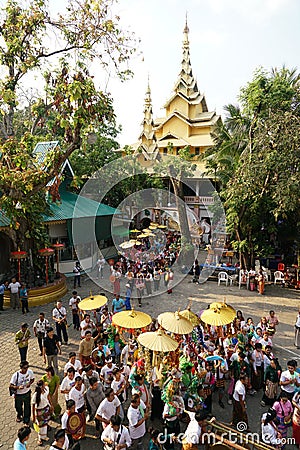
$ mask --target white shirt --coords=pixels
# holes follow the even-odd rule
[[[63,379],[60,386],[60,390],[63,391],[67,390],[70,391],[75,385],[75,379],[77,375],[78,377],[78,373],[75,373],[74,377],[75,378],[71,379],[67,376]],[[66,401],[67,400],[69,400],[69,393],[65,394],[64,393]]]
[[[262,441],[267,444],[270,444],[277,445],[280,443],[280,439],[277,438],[277,433],[272,424],[273,423],[270,423],[266,425],[263,423],[266,418],[267,414],[268,413],[264,413],[262,416],[262,423],[261,427],[262,435]]]
[[[222,372],[222,370],[228,371],[228,365],[226,360],[222,361],[221,362],[221,366],[217,369],[215,370],[219,370],[219,378],[220,380],[224,378],[225,373]]]
[[[77,298],[71,297],[69,301],[69,306],[70,306],[72,310],[78,310],[78,304],[81,300],[81,297],[79,296],[75,297]]]
[[[101,369],[100,376],[103,377],[105,383],[106,381],[107,383],[109,375],[112,375],[113,370],[116,366],[117,365],[113,363],[111,368],[110,368],[106,365],[104,365]]]
[[[52,312],[52,317],[56,319],[62,319],[67,313],[65,307],[61,306],[60,308],[55,307]]]
[[[122,386],[126,384],[125,378],[122,374],[119,381],[117,381],[114,379],[111,384],[111,387],[115,393],[119,391],[120,390]],[[126,399],[126,390],[125,388],[122,392],[124,402]]]
[[[117,409],[120,405],[120,403],[119,399],[115,396],[113,401],[111,402],[107,400],[107,398],[104,399],[100,404],[97,410],[96,415],[101,417],[109,421],[111,417],[116,414]]]
[[[86,331],[92,331],[95,326],[94,322],[91,320],[88,322],[85,321],[87,320],[84,320],[80,322],[81,336],[83,339],[85,336]],[[87,327],[84,329],[82,328]]]
[[[296,323],[295,325],[298,327],[300,327],[300,312],[297,316]]]
[[[194,445],[198,445],[199,443],[201,432],[201,428],[199,424],[195,419],[195,413],[193,412],[186,411],[190,418],[190,421],[186,430],[184,434],[185,441],[190,444]]]
[[[234,400],[239,401],[239,395],[242,395],[242,400],[245,400],[246,392],[245,386],[243,384],[240,380],[238,380],[235,385],[234,392],[233,396]]]
[[[300,381],[300,380],[297,373],[295,371],[293,375],[288,370],[285,371],[281,373],[280,381],[285,381],[293,379],[298,381],[299,383]],[[286,392],[289,393],[293,393],[295,390],[295,384],[293,383],[294,384],[282,385],[281,384],[281,389]]]
[[[34,378],[33,370],[27,369],[26,373],[24,374],[19,371],[14,373],[11,379],[10,384],[17,386],[23,386],[23,388],[22,389],[18,389],[16,395],[19,395],[24,394],[30,391],[31,390],[31,386],[29,386],[30,381],[35,379]]]
[[[145,421],[140,425],[137,427],[134,426],[144,417],[144,411],[145,413],[146,406],[142,400],[140,400],[140,404],[138,408],[134,408],[130,405],[128,409],[127,416],[129,423],[129,431],[131,439],[138,439],[144,436],[146,432],[146,428]]]
[[[19,289],[21,286],[19,282],[12,283],[12,282],[8,285],[8,289],[10,289],[11,293],[14,294],[18,293],[19,291]]]
[[[76,413],[83,405],[84,407],[85,401],[84,396],[85,388],[84,384],[82,384],[81,389],[79,392],[75,387],[75,386],[72,388],[69,394],[69,399],[71,399],[75,401],[75,405]]]
[[[64,368],[64,373],[67,373],[67,370],[72,367],[73,368],[75,369],[75,372],[79,372],[82,368],[82,365],[80,361],[76,359],[73,365],[69,360],[65,365]]]
[[[42,409],[49,405],[48,394],[49,396],[49,390],[48,386],[45,386],[45,390],[42,394],[41,392],[40,402],[39,405],[36,405],[36,400],[37,394],[35,391],[32,397],[31,403],[36,406],[36,409]]]
[[[46,336],[46,329],[50,327],[50,324],[48,320],[46,319],[45,318],[42,322],[40,319],[38,319],[34,322],[33,327],[35,330],[36,328],[36,332],[39,333],[44,333],[44,336]]]
[[[118,444],[126,444],[127,448],[130,447],[132,442],[129,433],[128,429],[123,425],[120,425],[120,428],[118,432],[117,432],[113,429],[111,425],[108,425],[104,430],[102,433],[101,438],[101,439],[104,444],[104,439],[108,439],[112,441],[116,444],[118,441]]]

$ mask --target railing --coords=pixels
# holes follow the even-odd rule
[[[214,201],[212,196],[185,196],[184,199],[187,204],[200,204],[209,205],[213,204],[213,200]]]

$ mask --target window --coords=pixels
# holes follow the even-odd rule
[[[195,156],[199,156],[200,154],[200,147],[195,147]]]
[[[167,154],[167,148],[163,148],[163,154]]]

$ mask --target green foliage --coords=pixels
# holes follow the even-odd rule
[[[101,132],[111,129],[110,136],[115,137],[115,119],[111,97],[95,86],[93,77],[87,69],[92,60],[97,59],[102,68],[110,68],[112,64],[122,79],[129,75],[128,61],[135,48],[133,37],[122,31],[118,25],[119,17],[113,17],[111,10],[112,0],[95,1],[87,0],[69,1],[65,11],[54,17],[46,0],[32,0],[26,7],[16,0],[8,0],[1,11],[0,24],[1,45],[0,50],[0,65],[4,75],[0,83],[0,192],[0,208],[4,210],[11,221],[10,235],[15,246],[27,239],[38,239],[41,243],[45,243],[45,234],[43,228],[41,215],[47,208],[45,197],[47,183],[58,175],[63,162],[75,151],[81,152],[87,148],[88,136],[92,133],[99,134],[99,145],[116,146],[115,141],[105,141],[106,134],[101,138]],[[33,155],[33,149],[40,139],[45,140],[60,140],[60,145],[48,153],[42,165],[38,164]],[[40,83],[41,90],[28,99],[24,98],[23,80],[37,72],[44,73],[44,84]],[[55,67],[50,65],[51,57],[62,57]],[[56,42],[56,48],[48,48],[46,43]]]

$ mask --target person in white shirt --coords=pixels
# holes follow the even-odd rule
[[[67,374],[67,370],[71,367],[73,367],[76,373],[77,371],[81,376],[82,370],[82,365],[79,359],[76,359],[76,353],[74,352],[70,352],[69,355],[69,361],[65,364],[64,369],[64,376],[68,375]]]
[[[90,385],[89,381],[92,377],[96,379],[98,383],[100,380],[100,378],[98,372],[94,370],[92,365],[88,365],[84,367],[84,371],[82,373],[82,378],[86,389],[88,389]]]
[[[68,345],[67,321],[67,313],[66,308],[62,306],[62,302],[58,301],[56,306],[53,310],[52,313],[52,317],[54,321],[56,324],[56,333],[58,337],[60,342],[62,343],[62,333],[63,335],[65,345]]]
[[[40,349],[40,356],[42,356],[43,352],[43,339],[46,337],[47,333],[47,329],[50,328],[50,324],[48,320],[46,318],[45,320],[45,315],[42,311],[39,314],[39,319],[35,320],[34,324],[33,325],[33,329],[34,333],[38,340],[38,344]]]
[[[20,308],[19,291],[19,290],[21,287],[20,283],[17,280],[16,282],[16,278],[12,278],[11,282],[8,286],[8,288],[10,291],[10,305],[13,309]]]
[[[113,415],[110,420],[110,424],[102,431],[101,440],[104,444],[104,449],[109,450],[113,449],[118,450],[125,449],[130,447],[132,442],[128,430],[125,426],[121,424],[121,417],[117,415]]]
[[[20,423],[23,419],[24,424],[28,425],[30,421],[31,411],[31,386],[34,381],[34,375],[31,369],[29,369],[29,363],[26,361],[22,361],[20,364],[20,370],[14,373],[10,381],[10,388],[15,389],[15,408],[17,413],[17,417],[16,421]]]
[[[241,374],[238,381],[236,383],[234,388],[233,399],[233,408],[232,423],[236,426],[240,422],[244,422],[248,425],[248,418],[246,410],[246,405],[245,400],[246,394],[246,390],[245,386],[247,385],[248,380],[246,374]]]
[[[285,392],[286,393],[289,400],[292,400],[295,390],[295,388],[300,386],[300,378],[296,371],[297,363],[295,360],[291,360],[287,362],[287,370],[282,372],[280,377],[280,381],[279,383],[281,387],[281,390]]]
[[[107,388],[105,392],[105,398],[100,404],[97,410],[95,418],[102,423],[103,429],[104,429],[109,425],[111,417],[115,415],[119,415],[120,409],[120,403],[119,399],[115,396],[114,392],[111,388]]]
[[[127,416],[129,424],[129,433],[132,440],[132,447],[134,448],[140,444],[141,444],[142,439],[146,432],[146,421],[149,417],[149,413],[144,402],[140,398],[139,394],[133,394],[131,399],[131,403],[129,407],[127,412]]]
[[[83,319],[80,324],[80,328],[81,338],[84,339],[86,331],[90,331],[92,332],[96,327],[94,323],[90,318],[90,314],[85,314]]]
[[[66,375],[62,381],[60,387],[60,392],[65,395],[66,402],[68,399],[69,401],[69,394],[71,390],[75,385],[75,379],[79,374],[75,372],[74,368],[73,367],[69,367],[67,370],[67,374]]]
[[[56,449],[68,450],[69,448],[69,440],[65,429],[60,429],[56,431],[54,436],[55,440],[54,441],[50,447],[49,450],[58,450]]]
[[[182,443],[183,443],[183,450],[187,447],[196,446],[202,443],[200,438],[202,433],[206,431],[205,427],[206,425],[206,418],[207,416],[204,411],[196,412],[198,413],[188,411],[184,411],[190,416],[190,421],[184,435]]]
[[[271,408],[270,408],[268,412],[263,414],[262,417],[261,421],[262,441],[265,443],[272,446],[276,446],[277,449],[278,447],[281,443],[281,435],[276,428],[273,422],[276,418],[276,411]]]
[[[106,261],[104,257],[102,256],[100,256],[96,263],[97,265],[98,272],[97,275],[97,279],[102,278],[103,278],[103,270],[106,263]]]
[[[69,395],[69,399],[71,399],[75,401],[75,406],[76,412],[81,413],[85,410],[85,400],[84,395],[85,391],[85,387],[83,383],[82,377],[77,375],[75,378],[75,384],[73,388],[71,388]]]
[[[80,326],[79,309],[78,304],[81,300],[81,299],[80,295],[79,297],[76,290],[75,289],[72,293],[72,296],[69,301],[69,305],[71,310],[73,322],[74,329],[75,329],[79,330]]]
[[[111,355],[106,358],[106,363],[102,368],[100,372],[100,378],[103,383],[104,387],[106,388],[110,387],[109,378],[111,376],[112,376],[114,368],[116,367],[116,363],[115,365],[112,361]]]

